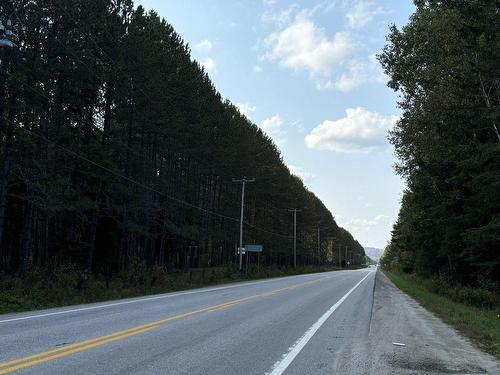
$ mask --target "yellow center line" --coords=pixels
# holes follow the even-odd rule
[[[152,330],[161,327],[157,325],[134,331],[129,333],[117,336],[79,347],[52,355],[13,366],[0,370],[0,375],[7,374],[24,368],[29,367],[56,359],[62,357],[93,348],[110,343],[114,341],[122,340],[128,337],[132,336]]]
[[[206,311],[208,312],[212,312],[217,311],[231,307],[241,304],[241,302],[237,301],[222,307],[217,307]]]
[[[332,277],[328,276],[322,278],[290,286],[269,291],[220,304],[214,305],[199,309],[190,311],[152,322],[91,339],[85,340],[43,352],[0,363],[0,375],[7,374],[25,368],[87,350],[146,332],[156,329],[169,322],[191,316],[207,312],[212,312],[229,308],[260,297],[267,297],[275,295],[281,292],[298,288],[313,284]]]
[[[87,340],[82,341],[47,351],[6,362],[0,363],[0,375],[3,374],[2,369],[8,366],[47,356],[55,353],[66,352],[72,349],[84,347],[87,348],[89,344],[93,345],[94,344],[103,341],[109,342],[116,341],[115,338],[121,339],[123,335],[131,336],[137,333],[142,333],[144,329],[156,328],[168,322],[204,312],[216,309],[220,309],[233,306],[237,303],[241,303],[243,301],[238,300],[209,307],[180,314],[147,324],[136,326],[132,328],[120,331],[110,334]]]

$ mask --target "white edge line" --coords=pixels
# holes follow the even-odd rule
[[[328,310],[318,319],[294,345],[289,348],[288,352],[282,355],[281,359],[274,364],[270,372],[266,373],[266,375],[281,375],[285,371],[314,335],[332,314],[365,279],[373,273],[373,271],[371,271],[362,279]]]
[[[252,282],[240,283],[238,284],[213,288],[196,290],[177,293],[164,294],[156,296],[118,302],[101,305],[54,312],[41,314],[31,315],[22,317],[0,320],[0,324],[10,322],[26,320],[32,319],[79,312],[107,308],[117,306],[130,304],[160,299],[170,298],[179,296],[209,292],[243,287],[263,283],[282,280],[290,277],[294,278],[313,275],[320,275],[324,273],[312,273],[308,274],[299,275],[269,279]]]

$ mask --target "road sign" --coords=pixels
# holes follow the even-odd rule
[[[261,245],[257,245],[253,244],[251,245],[247,244],[246,246],[245,244],[245,250],[249,252],[262,252],[263,250],[263,246]]]

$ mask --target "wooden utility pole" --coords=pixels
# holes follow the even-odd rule
[[[239,248],[238,253],[239,251],[239,270],[242,271],[242,260],[243,242],[242,237],[243,239],[243,223],[244,209],[244,205],[245,187],[246,183],[250,183],[255,182],[255,179],[247,179],[246,177],[242,177],[244,178],[239,180],[234,178],[231,180],[235,183],[241,183],[242,185],[241,201],[240,220],[240,229]]]
[[[302,210],[295,208],[287,210],[294,213],[294,268],[296,268],[296,236],[296,227],[297,219],[296,221],[297,216],[297,212],[299,212]]]

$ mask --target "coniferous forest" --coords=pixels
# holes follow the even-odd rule
[[[247,184],[245,194],[244,243],[262,244],[264,248],[259,260],[260,265],[292,266],[293,262],[293,208],[302,209],[297,215],[297,265],[338,264],[337,246],[347,247],[353,264],[365,263],[364,250],[351,234],[337,225],[331,213],[313,193],[307,190],[299,178],[291,174],[273,141],[219,94],[203,68],[190,58],[190,48],[167,22],[156,14],[134,6],[131,0],[74,0],[30,1],[14,0],[0,2],[0,18],[5,20],[11,15],[14,32],[18,35],[17,48],[1,48],[0,75],[0,273],[25,277],[34,271],[52,272],[68,264],[88,274],[111,275],[140,266],[147,269],[160,266],[166,270],[213,267],[237,262],[241,185],[231,179],[255,178],[255,182]],[[486,165],[498,152],[498,145],[486,130],[477,131],[477,140],[470,138],[471,158],[459,158],[460,163],[471,163],[467,170],[475,173],[475,164]],[[252,253],[249,261],[255,263],[258,257]],[[470,238],[483,235],[472,231]],[[489,178],[478,172],[477,179]]]
[[[403,115],[389,137],[400,160],[395,169],[406,179],[407,185],[397,223],[393,228],[392,239],[381,262],[388,267],[393,266],[428,277],[436,277],[449,282],[483,288],[498,292],[500,288],[500,20],[499,1],[455,1],[451,2],[415,0],[416,9],[408,25],[401,29],[393,27],[388,37],[388,44],[379,58],[390,78],[390,87],[401,93],[400,107]]]

